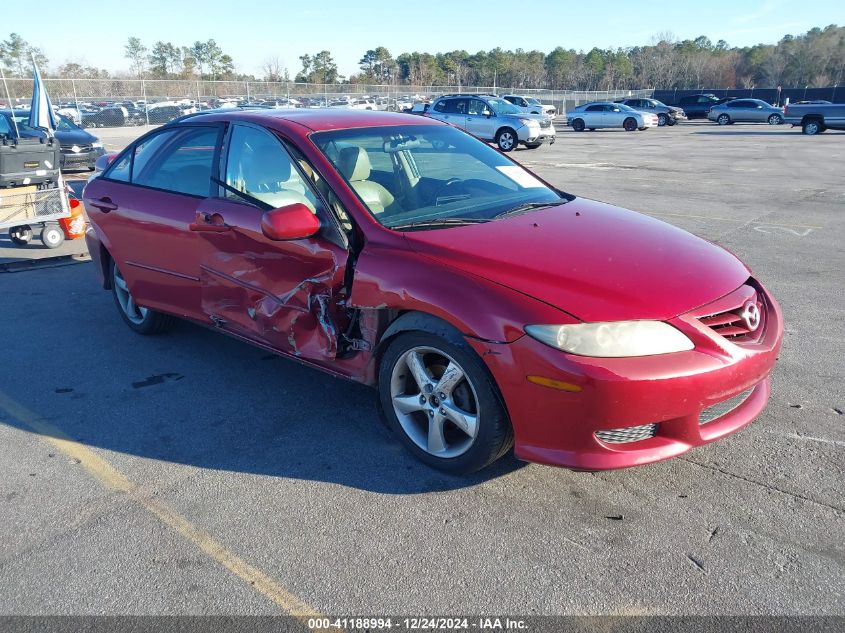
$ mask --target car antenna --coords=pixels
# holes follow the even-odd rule
[[[9,88],[6,79],[5,74],[0,67],[0,76],[2,79],[4,85],[8,103],[9,107],[12,111],[11,118],[15,129],[16,137],[16,143],[20,139],[20,135],[18,127],[17,121],[14,115],[14,108],[10,94]]]

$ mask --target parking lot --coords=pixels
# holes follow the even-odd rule
[[[831,132],[810,138],[787,126],[690,124],[641,132],[603,131],[576,133],[562,127],[555,144],[511,155],[563,190],[647,213],[722,245],[744,259],[782,304],[787,329],[769,406],[755,422],[737,434],[667,462],[622,471],[586,473],[525,464],[508,457],[469,479],[448,477],[415,462],[379,421],[375,393],[187,323],[161,338],[136,336],[120,320],[111,295],[98,287],[90,262],[0,273],[0,333],[3,374],[0,394],[0,614],[259,614],[292,613],[428,615],[477,614],[845,614],[845,362],[843,271],[845,267],[845,133]],[[0,262],[46,255],[38,242],[22,252],[1,236]],[[124,146],[142,127],[99,133],[110,150]],[[78,252],[85,244],[72,241],[64,247]]]

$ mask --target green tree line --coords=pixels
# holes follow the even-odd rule
[[[669,33],[655,35],[649,44],[627,48],[606,49],[594,48],[585,52],[559,46],[550,52],[495,49],[471,53],[461,49],[443,53],[407,52],[395,55],[382,46],[366,50],[359,61],[360,71],[348,77],[342,76],[329,49],[300,56],[302,68],[294,77],[295,81],[317,83],[370,83],[400,85],[500,86],[510,88],[545,88],[571,90],[598,90],[651,88],[735,88],[787,86],[819,86],[840,85],[845,77],[845,27],[831,25],[798,35],[787,35],[775,44],[761,44],[745,47],[732,47],[722,40],[715,43],[705,36],[680,41]],[[267,57],[258,76],[237,73],[235,60],[212,39],[186,46],[158,40],[148,48],[138,37],[130,37],[123,50],[131,76],[139,78],[290,81],[290,76],[277,57]],[[43,69],[49,64],[42,51],[13,33],[0,44],[0,63],[9,77],[29,77],[29,61],[33,54]],[[77,62],[67,62],[45,75],[72,78],[109,78],[108,71]]]

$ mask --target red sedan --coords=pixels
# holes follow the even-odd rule
[[[486,144],[450,126],[425,118],[399,114],[330,110],[208,112],[161,127],[136,140],[87,185],[83,200],[90,216],[88,247],[125,323],[141,335],[162,331],[179,316],[339,376],[376,386],[385,419],[411,451],[429,465],[457,474],[478,470],[513,448],[520,459],[580,469],[622,468],[668,458],[736,431],[760,414],[769,396],[769,379],[782,339],[782,315],[776,302],[742,262],[722,248],[650,217],[561,192]]]

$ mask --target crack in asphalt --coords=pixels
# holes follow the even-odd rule
[[[733,473],[717,467],[702,463],[683,457],[678,457],[678,460],[691,464],[734,478],[759,486],[796,498],[845,514],[845,508],[837,506],[797,493],[786,490],[773,485],[761,482]]]

